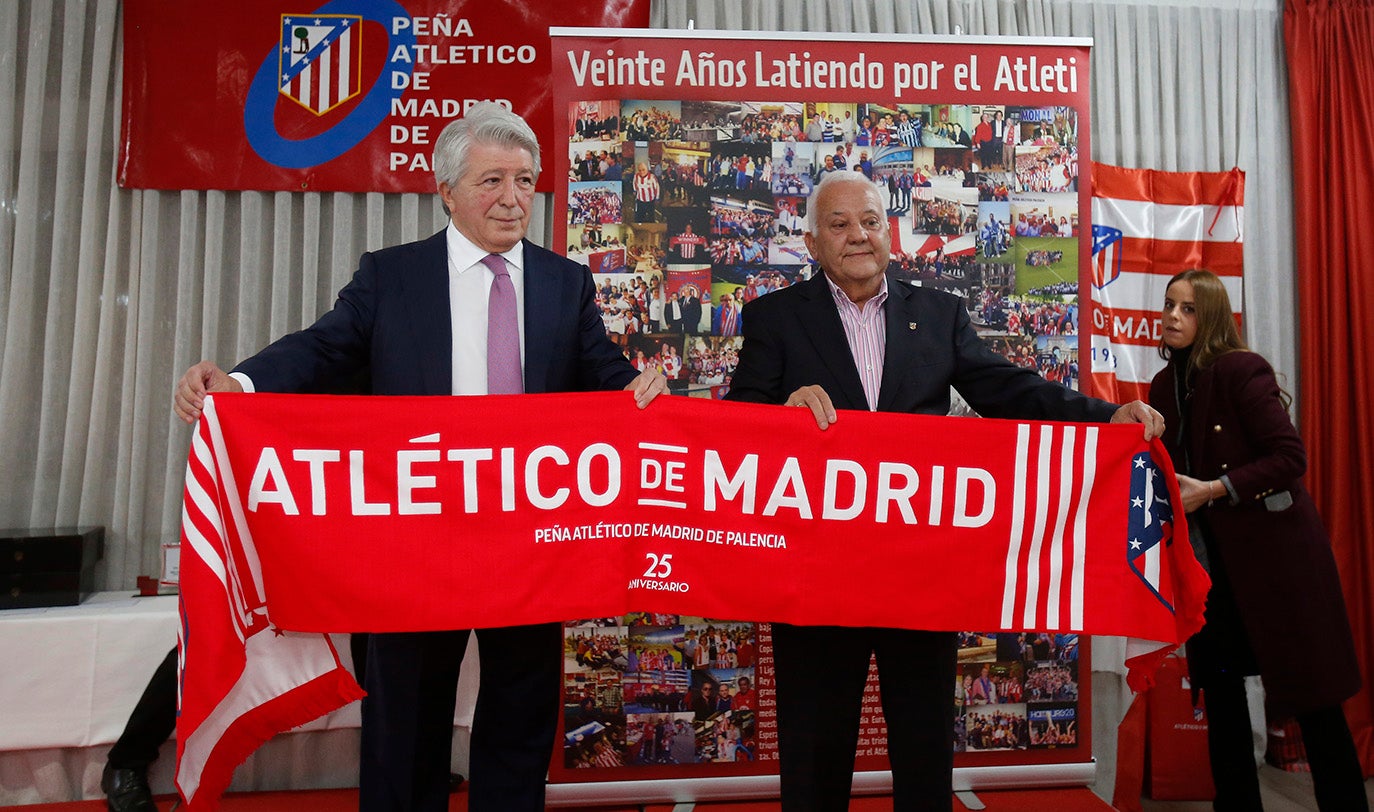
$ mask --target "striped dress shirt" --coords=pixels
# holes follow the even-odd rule
[[[888,293],[887,280],[885,275],[879,292],[861,306],[855,304],[827,275],[826,280],[836,304],[854,362],[860,377],[869,411],[876,411],[885,357],[885,340],[886,320],[884,306]]]

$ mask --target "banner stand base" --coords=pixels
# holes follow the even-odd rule
[[[548,785],[546,793],[546,804],[551,807],[584,806],[602,804],[637,803],[688,803],[700,801],[770,799],[779,797],[779,778],[775,775],[629,781],[566,783]],[[956,793],[970,793],[975,790],[1091,785],[1095,781],[1096,762],[955,768],[952,781]],[[852,790],[855,795],[884,794],[891,792],[891,771],[867,771],[855,773]]]

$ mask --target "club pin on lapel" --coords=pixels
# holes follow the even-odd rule
[[[917,328],[917,323],[913,321],[908,323],[908,329],[911,331],[915,331]]]

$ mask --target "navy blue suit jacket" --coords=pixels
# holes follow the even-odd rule
[[[961,298],[939,291],[911,286],[889,276],[886,314],[886,350],[877,411],[943,415],[949,412],[951,385],[982,415],[988,417],[1107,423],[1117,407],[1042,379],[1035,371],[1015,366],[986,346],[976,334]],[[743,310],[744,343],[726,399],[781,404],[791,392],[805,385],[821,385],[837,408],[865,410],[869,407],[832,294],[821,272],[812,279],[752,301]]]
[[[450,311],[446,235],[443,230],[430,238],[363,254],[353,279],[340,292],[333,308],[309,327],[281,338],[233,369],[251,378],[257,391],[314,392],[332,389],[363,371],[370,377],[370,393],[390,395],[443,395],[452,393],[452,319]],[[524,241],[525,386],[527,393],[623,389],[638,373],[606,334],[595,300],[591,275],[585,267]]]

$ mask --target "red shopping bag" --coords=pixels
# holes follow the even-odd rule
[[[1212,800],[1216,794],[1211,775],[1207,741],[1207,719],[1203,709],[1193,704],[1193,693],[1188,679],[1186,659],[1177,655],[1166,658],[1159,672],[1156,686],[1150,691],[1148,761],[1149,797],[1161,800]]]
[[[1186,660],[1180,656],[1169,656],[1161,664],[1153,689],[1137,695],[1118,728],[1117,770],[1112,806],[1122,812],[1140,812],[1142,790],[1153,800],[1210,800],[1215,796],[1207,747],[1207,720],[1201,708],[1194,708],[1191,687],[1188,681]]]

